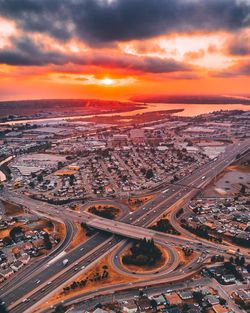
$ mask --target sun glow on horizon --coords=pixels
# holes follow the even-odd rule
[[[101,84],[105,86],[114,86],[115,84],[115,80],[114,80],[110,78],[107,77],[101,80],[100,81]]]

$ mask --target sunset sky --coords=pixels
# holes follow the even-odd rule
[[[250,94],[250,0],[0,0],[0,100],[47,98],[96,98],[127,99],[132,96],[144,94]]]

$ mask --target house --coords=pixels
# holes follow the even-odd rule
[[[250,304],[250,291],[240,290],[238,290],[237,293],[238,297],[246,304]]]
[[[159,296],[153,298],[157,303],[157,305],[165,304],[166,302],[166,300],[164,296],[163,295],[159,295]]]
[[[230,274],[226,274],[222,276],[222,280],[226,283],[235,283],[236,278],[235,277],[234,275]]]
[[[125,301],[124,301],[122,310],[126,313],[135,313],[139,310],[137,310],[137,306],[133,299]]]
[[[167,301],[170,305],[178,305],[182,303],[182,301],[178,294],[175,291],[174,293],[168,294],[165,295],[165,297]]]
[[[13,269],[9,268],[5,269],[0,270],[0,274],[5,278],[7,278],[13,274],[14,273]]]
[[[22,268],[24,264],[19,260],[16,261],[10,266],[15,272]]]
[[[146,312],[151,306],[150,300],[146,297],[142,297],[138,299],[137,304],[138,307],[140,312]]]
[[[44,240],[41,238],[37,239],[33,241],[33,246],[38,249],[44,249]]]
[[[28,251],[32,249],[33,249],[33,244],[31,242],[27,242],[22,246],[24,251]]]
[[[0,283],[2,283],[5,279],[5,278],[1,273],[0,275]]]
[[[23,264],[27,264],[28,263],[30,259],[30,255],[29,255],[25,253],[25,254],[22,255],[19,259]]]
[[[97,308],[97,309],[92,312],[94,313],[109,313],[107,311],[100,308]]]
[[[163,312],[168,313],[181,313],[181,310],[177,307],[171,307],[173,308],[164,309]]]
[[[208,295],[204,298],[209,304],[214,305],[215,305],[219,303],[219,299],[216,297],[212,295]]]
[[[230,311],[226,308],[220,305],[220,304],[216,304],[212,307],[215,313],[229,313]]]
[[[190,291],[181,291],[183,292],[179,292],[178,294],[182,300],[188,300],[193,298],[193,293]]]
[[[190,304],[189,307],[190,307],[188,312],[191,313],[201,313],[201,309],[199,305],[195,304]]]

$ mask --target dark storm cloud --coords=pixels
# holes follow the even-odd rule
[[[92,56],[89,60],[89,64],[103,67],[127,69],[127,70],[134,71],[154,73],[164,73],[180,71],[186,71],[191,70],[191,67],[180,62],[176,62],[175,60],[171,59],[152,57],[146,57],[134,56],[126,54],[120,55],[106,56],[101,54],[97,54]]]
[[[35,65],[39,66],[49,64],[54,64],[61,65],[69,62],[70,58],[66,55],[59,53],[56,51],[44,51],[42,46],[34,43],[27,37],[22,38],[13,38],[12,40],[13,48],[0,49],[0,64],[17,65],[24,65],[31,66]]]
[[[0,50],[0,64],[33,66],[34,65],[39,66],[51,64],[62,65],[69,63],[80,65],[88,65],[109,68],[119,69],[139,72],[158,73],[166,73],[192,70],[189,66],[171,59],[152,57],[142,57],[125,54],[113,54],[106,55],[102,53],[90,53],[71,54],[63,53],[59,51],[47,50],[43,44],[34,43],[29,37],[22,37],[18,38],[12,38],[12,43],[13,47],[10,49],[4,49]]]
[[[250,55],[250,33],[244,33],[242,34],[238,34],[228,42],[228,50],[229,54],[234,55],[241,56]]]
[[[210,31],[225,30],[234,31],[245,27],[250,24],[250,4],[242,0],[139,0],[114,0],[112,1],[102,0],[0,0],[0,14],[15,20],[21,28],[27,31],[44,32],[58,39],[68,39],[75,36],[92,44],[107,42],[147,38],[165,33],[176,32]]]

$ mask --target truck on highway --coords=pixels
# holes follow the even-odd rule
[[[70,261],[68,259],[64,259],[62,262],[62,263],[65,267],[68,263]]]
[[[227,253],[231,255],[235,255],[237,251],[233,249],[229,249],[228,248]]]
[[[242,254],[239,249],[236,250],[232,249],[228,249],[226,252],[231,255],[236,255],[241,256]]]

